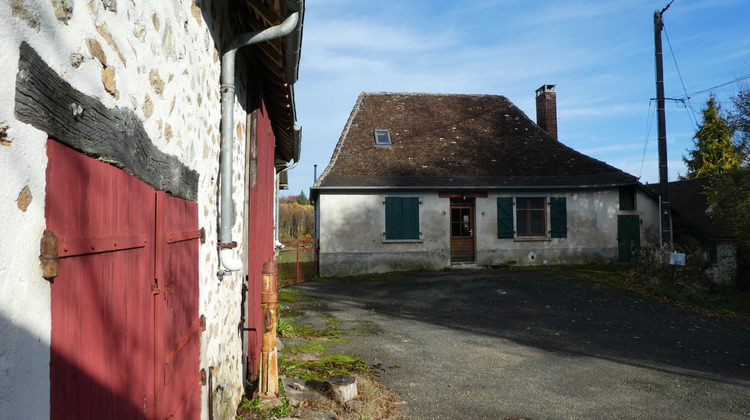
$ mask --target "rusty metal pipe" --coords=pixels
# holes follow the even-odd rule
[[[263,323],[263,328],[261,352],[261,365],[259,385],[259,394],[262,399],[269,399],[276,398],[280,395],[278,387],[278,367],[276,343],[276,331],[278,300],[277,283],[278,270],[276,262],[272,259],[269,259],[264,262],[262,270],[262,283],[261,304]]]

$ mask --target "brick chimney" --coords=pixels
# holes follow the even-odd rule
[[[536,104],[537,124],[550,135],[557,140],[558,138],[557,129],[556,98],[555,85],[544,85],[536,90]]]

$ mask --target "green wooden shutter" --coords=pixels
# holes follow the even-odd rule
[[[397,197],[385,197],[385,217],[386,221],[385,225],[386,235],[386,239],[401,239],[401,200]]]
[[[498,233],[498,238],[514,238],[513,219],[513,197],[497,197],[497,211]]]
[[[415,197],[386,197],[385,201],[386,223],[386,239],[392,240],[399,239],[419,239],[419,198]]]
[[[567,226],[566,203],[566,197],[550,197],[550,205],[551,237],[556,238],[563,238],[567,237]]]
[[[419,239],[419,199],[414,197],[401,198],[401,239]]]

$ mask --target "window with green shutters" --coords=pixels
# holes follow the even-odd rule
[[[419,239],[419,198],[415,197],[385,197],[385,239],[390,240]]]
[[[498,238],[546,237],[549,231],[549,237],[556,238],[567,238],[567,210],[565,197],[517,197],[514,203],[514,197],[497,197],[497,223],[498,229],[497,234]],[[547,220],[545,208],[548,201],[549,207],[549,229],[546,228]],[[515,226],[514,223],[514,212],[515,214]]]

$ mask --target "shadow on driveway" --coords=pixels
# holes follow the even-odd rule
[[[631,291],[615,288],[603,281],[563,279],[552,271],[543,269],[460,271],[398,274],[385,278],[319,281],[293,287],[324,304],[334,301],[350,302],[361,308],[386,315],[509,340],[524,345],[547,351],[599,358],[665,372],[746,386],[750,378],[750,329],[745,321],[721,317],[710,317],[677,307]]]

